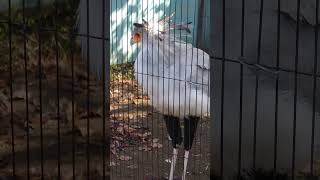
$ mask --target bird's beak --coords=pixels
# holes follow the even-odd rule
[[[131,37],[130,41],[130,45],[136,44],[135,43],[133,37]]]

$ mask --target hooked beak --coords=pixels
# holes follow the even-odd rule
[[[130,41],[130,45],[136,44],[135,43],[133,37],[131,37]]]

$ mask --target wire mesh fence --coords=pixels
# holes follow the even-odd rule
[[[40,1],[34,1],[34,6],[26,8],[30,1],[9,1],[5,3],[8,9],[1,13],[1,91],[1,153],[1,164],[0,177],[6,179],[91,179],[109,176],[108,164],[109,152],[107,135],[108,123],[107,119],[108,113],[107,79],[98,80],[90,75],[85,63],[80,62],[81,55],[77,39],[81,37],[90,37],[85,34],[79,34],[75,26],[79,1],[53,1],[46,6]],[[100,39],[101,44],[108,46],[108,39],[102,35],[93,38]],[[101,6],[101,11],[107,12],[108,8]],[[104,59],[100,59],[105,65],[109,63]],[[110,52],[104,51],[106,56]]]
[[[199,12],[191,10],[199,3],[195,1],[170,1],[156,0],[154,1],[114,1],[112,6],[120,10],[111,16],[111,24],[121,24],[114,29],[111,41],[114,61],[119,64],[125,61],[120,67],[116,65],[111,68],[112,76],[110,89],[111,97],[111,125],[112,129],[111,142],[111,157],[110,162],[112,179],[164,179],[169,177],[173,153],[172,140],[168,136],[165,120],[167,114],[161,110],[166,106],[172,106],[162,102],[170,98],[175,100],[173,107],[180,110],[188,108],[187,104],[196,102],[183,101],[184,96],[190,96],[177,88],[176,92],[168,89],[176,84],[185,85],[185,77],[190,75],[181,73],[182,76],[170,76],[170,74],[179,73],[189,66],[186,59],[176,58],[179,53],[181,57],[186,57],[188,48],[183,44],[179,46],[169,39],[159,40],[160,35],[167,34],[170,38],[191,43],[202,40],[205,36],[198,36],[193,28],[188,35],[178,30],[168,29],[166,22],[160,23],[161,19],[175,13],[170,19],[170,23],[185,22],[197,22]],[[210,122],[208,117],[201,118],[189,161],[187,175],[187,179],[209,179],[209,153],[210,147],[209,134]],[[140,44],[129,44],[134,32],[122,36],[121,29],[132,31],[136,28],[134,23],[139,23],[150,29],[142,32],[142,39]],[[181,176],[184,166],[184,150],[180,148],[174,176]],[[199,52],[199,56],[187,57],[203,65],[203,52]],[[207,86],[197,89],[199,96],[209,85],[202,78],[202,85]],[[172,66],[174,61],[180,61],[181,67],[177,64]],[[166,70],[164,66],[171,66],[171,72]],[[120,45],[123,54],[117,52]],[[198,73],[201,78],[195,67],[193,74]],[[179,131],[178,127],[173,127],[175,131]],[[172,116],[170,121],[176,121]],[[172,83],[165,83],[172,79]],[[202,21],[208,21],[204,17]],[[208,107],[202,111],[208,111]],[[183,126],[183,118],[180,122]],[[141,77],[140,81],[135,81]],[[181,95],[181,99],[176,98]],[[148,22],[143,23],[144,19]]]
[[[284,0],[266,1],[227,1],[214,1],[211,7],[213,32],[211,39],[215,40],[211,74],[213,82],[213,92],[215,119],[213,129],[213,148],[212,173],[220,179],[317,179],[319,175],[319,135],[318,131],[319,113],[319,47],[318,43],[319,23],[319,1],[288,1]]]
[[[199,0],[110,0],[89,0],[47,1],[7,0],[0,13],[0,179],[144,179],[148,180],[167,179],[173,171],[175,180],[186,174],[186,179],[313,179],[320,177],[319,120],[319,82],[320,78],[319,47],[319,0],[302,1],[274,0],[270,1],[236,0],[213,1]]]
[[[196,19],[198,13],[194,12],[186,15],[182,10],[187,4],[187,11],[197,3],[193,1],[175,3],[164,1],[155,2],[144,7],[144,2],[134,1],[64,1],[53,1],[45,6],[41,0],[37,1],[36,6],[31,6],[29,1],[22,0],[18,2],[7,0],[7,11],[1,14],[1,50],[4,57],[1,74],[1,118],[4,127],[1,139],[3,146],[1,150],[1,177],[7,177],[33,179],[93,179],[98,178],[129,179],[159,178],[168,176],[170,169],[172,148],[170,142],[167,138],[167,132],[162,114],[153,107],[153,103],[150,99],[150,94],[146,94],[134,79],[134,67],[132,61],[138,53],[139,49],[129,43],[130,39],[122,40],[123,31],[129,32],[134,28],[132,19],[135,9],[137,16],[137,23],[142,21],[138,12],[148,11],[149,20],[167,15],[180,8],[180,16],[175,17],[174,21],[181,21],[176,18]],[[188,169],[187,176],[194,179],[207,179],[209,170],[209,119],[204,117],[199,124]],[[109,26],[109,17],[122,24],[113,31]],[[180,173],[183,167],[183,156],[179,156],[176,170]],[[192,31],[186,41],[195,42],[196,33]],[[172,36],[184,40],[181,34],[171,31]],[[109,65],[109,52],[117,64]],[[113,5],[117,15],[110,16]],[[154,47],[148,47],[151,53]],[[130,56],[129,48],[133,51]],[[99,16],[92,16],[97,12]],[[175,79],[179,84],[181,80]],[[101,70],[96,74],[97,69]],[[98,26],[99,30],[94,28]]]

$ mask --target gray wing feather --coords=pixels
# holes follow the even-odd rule
[[[103,0],[88,0],[88,4],[89,6],[87,11],[87,0],[80,0],[78,12],[78,19],[77,23],[78,27],[78,31],[80,35],[80,43],[83,60],[87,60],[89,57],[90,68],[90,72],[96,74],[100,80],[102,76],[103,58],[103,43],[102,37],[103,35],[103,24],[107,22],[103,22],[103,16],[106,16],[106,14],[103,14]],[[87,28],[88,23],[87,18],[87,12],[89,12],[89,34]],[[107,34],[109,26],[105,26],[106,31],[104,39],[108,36]],[[89,35],[89,42],[86,36]],[[108,41],[105,43],[109,43]],[[108,17],[104,18],[107,19]],[[88,48],[89,46],[89,52]]]

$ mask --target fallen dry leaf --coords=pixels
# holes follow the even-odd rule
[[[151,151],[152,149],[152,148],[146,145],[143,146],[138,148],[140,151]]]
[[[40,125],[40,115],[39,114],[31,118],[31,123],[32,125],[36,125],[36,126]],[[45,124],[49,121],[49,117],[43,114],[42,117],[42,124],[44,125]]]
[[[135,105],[146,105],[150,104],[150,100],[144,99],[134,99],[133,101]]]
[[[116,166],[116,163],[112,161],[110,161],[110,166]]]
[[[13,91],[13,100],[22,100],[26,98],[26,93],[25,89],[18,89],[20,90]]]
[[[128,161],[132,159],[132,157],[124,155],[122,155],[118,158],[123,161]]]
[[[72,104],[70,101],[67,106],[65,112],[66,110],[66,113],[67,121],[70,122],[72,121],[72,112],[73,114],[72,109]],[[76,112],[76,106],[74,106],[74,112]]]
[[[4,95],[1,91],[0,94],[0,112],[3,112],[3,114],[7,113],[8,110],[10,106],[10,103],[6,95]]]
[[[162,144],[157,142],[153,142],[152,145],[153,148],[162,148],[164,146]]]

